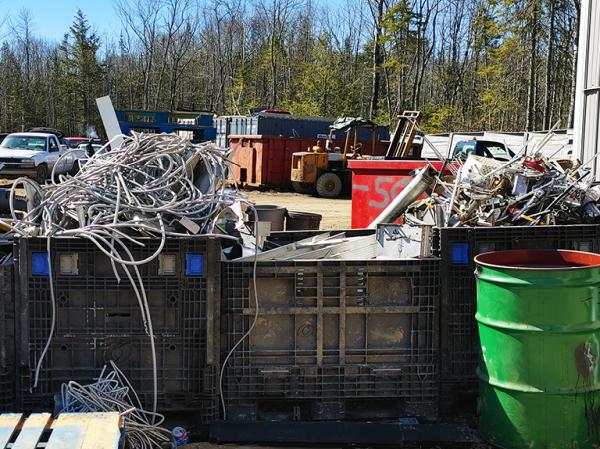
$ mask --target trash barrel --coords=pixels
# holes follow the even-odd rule
[[[287,212],[286,208],[274,205],[256,205],[255,208],[257,212],[258,216],[258,221],[266,221],[271,222],[271,231],[283,231],[284,227],[285,217]],[[253,221],[252,217],[249,218]]]
[[[480,433],[490,444],[506,449],[594,448],[599,441],[600,423],[600,384],[598,364],[600,333],[600,309],[598,289],[600,285],[600,255],[573,251],[557,250],[534,250],[530,251],[504,251],[482,254],[476,257],[477,299],[476,319],[478,324],[481,352],[478,374],[480,381]]]
[[[318,230],[322,219],[322,215],[313,213],[301,212],[288,211],[286,219],[286,230],[290,231],[295,230]]]

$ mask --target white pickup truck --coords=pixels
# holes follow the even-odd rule
[[[62,145],[55,134],[47,133],[24,132],[9,134],[0,144],[0,178],[14,178],[26,176],[36,180],[39,184],[44,184],[51,174],[55,164],[59,164],[54,171],[55,174],[62,174],[76,171],[78,167],[77,160],[85,157],[85,152],[79,150],[69,151],[66,146]]]

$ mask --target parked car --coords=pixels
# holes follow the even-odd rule
[[[83,144],[87,144],[90,140],[89,138],[85,137],[65,137],[63,140],[67,147],[72,149],[77,148],[81,145]]]
[[[103,148],[103,145],[95,143],[87,142],[89,143],[83,143],[78,146],[77,149],[83,152],[87,157],[91,157],[92,156],[96,153],[102,148]]]
[[[9,134],[0,145],[0,178],[14,178],[25,176],[32,178],[41,183],[45,183],[50,176],[54,167],[58,162],[54,174],[62,174],[76,171],[78,167],[76,160],[85,157],[85,153],[78,150],[68,151],[65,145],[61,145],[58,137],[52,133],[25,132]]]
[[[495,159],[501,161],[509,161],[516,154],[501,142],[482,140],[471,139],[473,140],[465,140],[457,142],[452,153],[452,157],[465,162],[469,155],[474,155],[482,157]]]

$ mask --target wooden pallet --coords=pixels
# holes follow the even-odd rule
[[[113,412],[109,413],[64,413],[54,420],[49,413],[36,413],[26,417],[17,413],[0,415],[0,449],[34,449],[38,448],[53,449],[117,449],[120,443],[122,422],[118,413]]]

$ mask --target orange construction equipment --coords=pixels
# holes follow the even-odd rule
[[[336,198],[342,193],[344,186],[350,186],[351,174],[347,167],[347,160],[352,159],[359,159],[363,157],[363,144],[358,141],[358,128],[365,128],[371,130],[371,147],[368,151],[371,155],[375,155],[376,145],[376,131],[378,126],[372,121],[359,118],[344,117],[336,120],[330,127],[330,131],[324,149],[319,145],[314,146],[308,151],[294,153],[292,156],[291,177],[292,184],[295,190],[300,193],[311,193],[315,191],[319,196],[327,198]],[[344,148],[333,148],[334,134],[340,132],[345,132]]]

